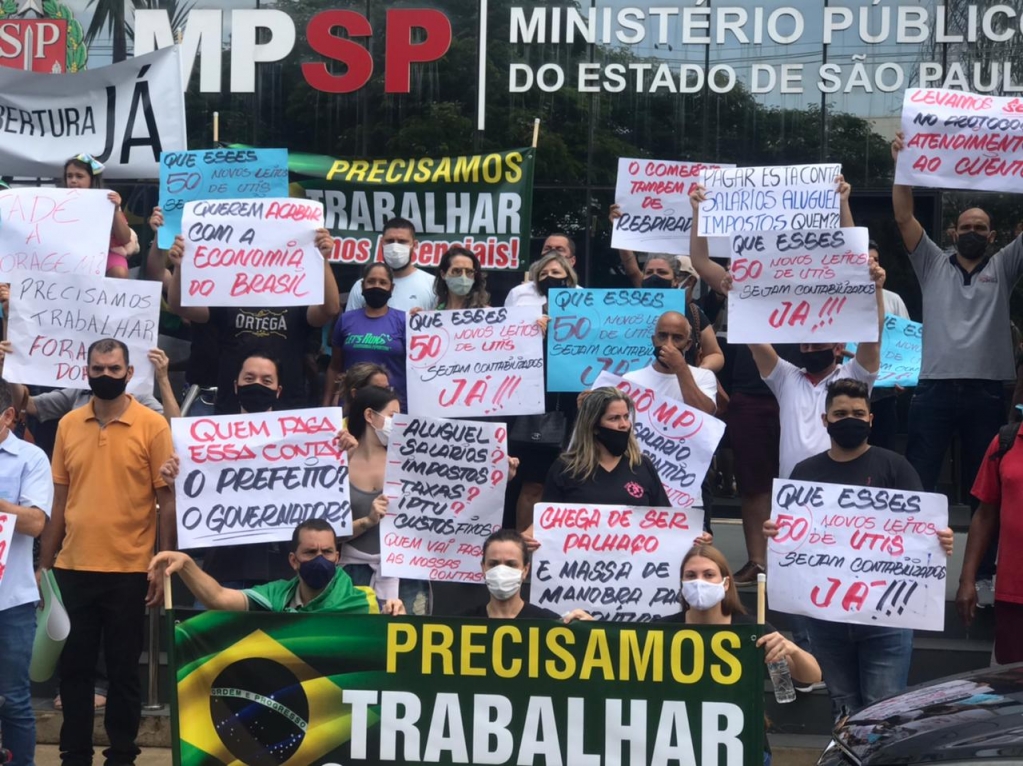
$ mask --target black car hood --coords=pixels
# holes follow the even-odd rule
[[[1023,758],[1023,663],[975,671],[913,688],[862,710],[850,717],[836,729],[834,738],[843,751],[864,766],[934,763],[982,758],[991,759]]]

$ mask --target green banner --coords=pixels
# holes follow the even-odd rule
[[[428,158],[336,159],[322,178],[293,182],[291,196],[305,196],[324,203],[326,226],[336,238],[333,261],[348,264],[360,264],[382,259],[380,237],[385,222],[392,217],[407,218],[415,225],[419,242],[416,260],[418,266],[435,267],[449,246],[459,244],[475,252],[485,269],[524,269],[528,261],[535,149],[525,148],[477,155]]]
[[[602,765],[762,766],[764,735],[764,653],[755,647],[759,626],[714,628],[673,625],[484,620],[391,618],[375,616],[206,612],[175,626],[174,649],[177,684],[175,762],[181,766],[392,763]]]

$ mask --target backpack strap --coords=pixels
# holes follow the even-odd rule
[[[1011,449],[1017,438],[1021,425],[1021,421],[1015,421],[1000,427],[998,435],[998,449],[991,457],[992,460],[999,460]]]

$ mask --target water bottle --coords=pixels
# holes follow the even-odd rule
[[[793,682],[787,661],[783,659],[778,661],[767,663],[767,667],[774,690],[775,698],[778,703],[792,703],[796,698],[796,694]]]

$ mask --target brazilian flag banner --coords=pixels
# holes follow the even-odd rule
[[[755,646],[760,626],[708,627],[583,622],[566,626],[554,621],[477,620],[302,614],[205,612],[176,626],[173,649],[177,683],[175,763],[183,766],[309,764],[503,764],[675,766],[762,766],[764,748],[764,654]]]
[[[406,157],[379,159],[337,159],[316,178],[292,183],[290,196],[305,197],[324,203],[325,225],[336,238],[332,261],[344,264],[361,264],[382,260],[381,235],[385,221],[398,216],[414,223],[419,243],[415,261],[418,266],[437,267],[443,254],[453,245],[462,245],[477,255],[484,269],[509,270],[527,267],[530,236],[535,148],[522,148],[477,155],[424,158]]]

